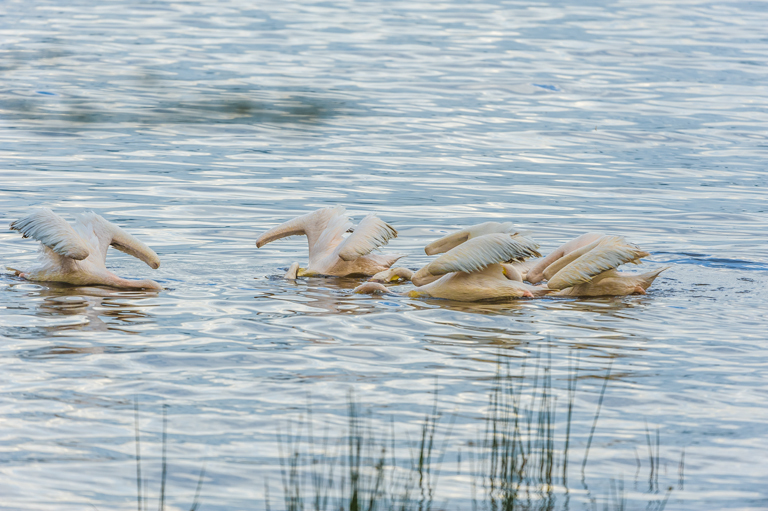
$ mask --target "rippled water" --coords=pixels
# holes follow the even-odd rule
[[[123,253],[111,252],[108,263],[121,276],[156,279],[169,289],[157,294],[25,282],[7,273],[0,275],[0,509],[135,509],[133,399],[140,400],[146,474],[157,491],[162,404],[168,404],[169,503],[188,510],[201,464],[207,463],[201,509],[263,509],[269,480],[273,508],[282,504],[276,432],[312,404],[317,422],[342,427],[349,392],[385,424],[392,420],[400,439],[413,438],[438,389],[440,408],[454,417],[440,490],[453,509],[469,507],[467,476],[451,472],[457,453],[478,432],[499,355],[518,372],[525,357],[550,354],[555,388],[565,388],[569,365],[579,353],[580,375],[573,422],[571,509],[603,508],[615,481],[623,481],[630,508],[658,508],[672,486],[665,509],[760,509],[768,507],[768,357],[765,346],[768,270],[766,162],[768,151],[768,11],[762,2],[594,2],[566,5],[531,2],[288,2],[264,7],[247,1],[111,2],[6,1],[0,21],[0,217],[8,223],[41,204],[65,216],[91,208],[139,237],[159,253],[163,265],[155,272]],[[375,211],[401,233],[384,251],[407,254],[406,265],[416,269],[426,261],[422,246],[452,229],[489,220],[510,220],[533,232],[545,252],[587,230],[623,234],[653,254],[645,267],[672,264],[646,295],[612,299],[523,301],[499,306],[351,295],[354,279],[281,279],[280,274],[294,261],[306,262],[306,240],[293,237],[256,250],[256,235],[297,214],[339,203],[357,218]],[[8,230],[0,233],[2,264],[22,265],[35,257],[36,243]],[[577,476],[608,365],[611,373],[583,481]],[[648,432],[659,431],[661,491],[649,487]]]

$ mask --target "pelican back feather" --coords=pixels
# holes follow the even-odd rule
[[[537,251],[538,245],[535,241],[524,236],[501,233],[493,233],[479,236],[471,239],[450,250],[430,263],[426,268],[430,275],[441,275],[459,271],[469,273],[481,270],[492,264],[501,263],[540,255]]]
[[[622,237],[614,236],[609,236],[600,240],[596,246],[560,270],[548,281],[547,286],[551,289],[563,289],[588,282],[603,272],[614,269],[623,264],[632,262],[639,264],[639,259],[651,255],[636,246],[625,241]]]
[[[487,222],[471,226],[454,233],[445,236],[428,244],[425,248],[426,255],[434,255],[446,252],[456,247],[470,239],[487,234],[498,233],[515,233],[514,225],[510,222]]]

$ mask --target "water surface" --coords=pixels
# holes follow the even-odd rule
[[[583,456],[606,370],[612,370],[582,485],[579,461],[574,462],[570,509],[603,507],[615,481],[623,481],[630,508],[659,507],[672,486],[665,509],[759,509],[768,507],[768,402],[765,340],[768,269],[766,163],[768,152],[768,13],[762,3],[623,1],[565,5],[536,2],[290,2],[266,6],[238,0],[171,2],[7,2],[0,18],[0,221],[8,223],[35,206],[48,206],[66,217],[90,208],[147,242],[163,259],[157,272],[121,252],[110,253],[109,267],[121,276],[156,279],[169,289],[158,294],[24,282],[9,273],[0,276],[0,509],[135,509],[133,398],[140,400],[146,474],[158,491],[162,404],[168,404],[169,505],[189,509],[200,465],[207,459],[201,509],[264,509],[265,481],[270,481],[273,509],[281,505],[277,430],[299,418],[311,400],[315,421],[343,430],[349,391],[385,425],[391,420],[403,442],[414,437],[437,392],[441,411],[454,416],[440,491],[448,508],[467,509],[470,496],[466,472],[454,473],[458,453],[481,427],[498,358],[508,358],[516,372],[528,356],[550,356],[555,389],[564,389],[577,353],[581,368],[573,421],[572,458]],[[651,253],[645,268],[673,265],[644,296],[481,305],[352,295],[357,279],[280,279],[292,261],[306,262],[306,240],[292,237],[256,250],[256,235],[298,214],[340,203],[357,219],[375,211],[401,233],[384,252],[407,254],[405,265],[416,269],[427,261],[422,246],[439,236],[472,223],[509,220],[532,232],[545,252],[588,230],[622,234]],[[2,265],[22,266],[35,258],[36,243],[6,230],[0,234]],[[648,485],[647,433],[659,431],[659,489]]]

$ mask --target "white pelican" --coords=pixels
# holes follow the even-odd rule
[[[547,279],[547,288],[559,291],[553,296],[576,296],[580,297],[603,296],[621,296],[633,294],[644,294],[658,275],[668,267],[641,274],[626,274],[616,271],[617,266],[627,263],[640,264],[640,259],[650,254],[627,242],[621,236],[607,236],[591,233],[565,244],[552,253],[559,256],[543,258],[543,262],[551,261],[541,272],[542,277]],[[529,277],[534,270],[539,270],[542,263],[529,271]],[[574,249],[577,244],[581,247]]]
[[[367,215],[347,238],[342,237],[352,226],[343,206],[323,208],[293,219],[267,231],[257,239],[256,244],[259,248],[268,243],[291,235],[307,235],[309,247],[309,263],[307,268],[300,268],[298,263],[293,263],[284,278],[293,279],[299,276],[370,276],[387,269],[403,256],[385,255],[370,255],[372,251],[387,244],[389,240],[397,236],[397,230],[373,214]]]
[[[541,256],[536,250],[539,246],[532,240],[522,235],[503,232],[496,232],[465,238],[468,241],[457,241],[455,246],[411,276],[414,283],[421,286],[404,294],[415,299],[427,297],[466,301],[494,300],[540,296],[552,291],[543,286],[536,287],[523,283],[519,276],[519,272],[510,273],[509,269],[514,267],[506,263],[510,261],[519,261],[532,256]],[[378,282],[367,282],[354,290],[358,293],[376,293],[389,292],[387,288]],[[387,275],[381,275],[380,279],[385,279]]]
[[[569,254],[574,251],[587,245],[605,236],[605,234],[592,232],[580,236],[562,245],[548,255],[544,258],[534,261],[534,263],[527,273],[526,278],[531,283],[536,284],[545,279],[544,272],[546,268],[557,260]]]
[[[478,225],[471,226],[443,237],[427,245],[424,252],[428,255],[434,255],[444,253],[457,247],[467,241],[487,234],[502,233],[513,235],[520,234],[511,222],[486,222]],[[430,275],[427,269],[429,264],[417,272],[401,267],[392,268],[376,274],[369,280],[373,282],[386,283],[398,281],[413,281],[414,285],[421,286],[436,280],[441,276]],[[522,282],[528,267],[532,264],[530,260],[516,259],[512,261],[508,261],[504,264],[505,274],[508,279],[515,280]]]
[[[77,215],[73,226],[46,207],[34,210],[26,216],[10,224],[11,229],[19,231],[25,238],[30,237],[42,242],[37,262],[31,267],[25,270],[9,269],[21,277],[33,281],[62,282],[77,285],[102,285],[121,288],[163,289],[158,283],[151,280],[128,280],[119,277],[105,268],[105,262],[109,246],[138,258],[156,270],[160,265],[160,261],[156,253],[136,238],[93,212],[87,212]]]

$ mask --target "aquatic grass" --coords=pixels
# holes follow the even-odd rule
[[[558,389],[553,388],[551,354],[545,358],[537,355],[523,362],[517,371],[512,370],[510,362],[499,357],[496,374],[489,389],[488,404],[477,440],[468,442],[458,449],[456,475],[461,473],[462,459],[469,462],[469,499],[473,510],[506,511],[551,511],[569,508],[568,465],[572,442],[574,406],[579,378],[579,357],[572,355],[567,371],[564,414],[558,418]],[[330,439],[326,432],[319,453],[313,436],[311,411],[300,418],[298,428],[287,427],[288,434],[278,435],[283,471],[283,491],[286,511],[377,511],[424,511],[450,508],[441,500],[437,483],[451,435],[451,428],[439,422],[441,416],[436,402],[420,424],[419,436],[415,442],[409,442],[410,450],[407,463],[399,456],[393,421],[389,431],[375,427],[370,412],[364,415],[351,393],[348,402],[346,431],[336,442],[336,451],[329,451]],[[657,428],[655,443],[646,428],[650,465],[647,509],[663,510],[670,496],[671,485],[664,496],[659,495],[660,432]],[[598,499],[593,496],[586,484],[587,461],[598,424],[611,373],[610,363],[604,376],[580,465],[583,489],[593,508],[597,508]],[[628,510],[623,478],[610,478],[603,500],[605,509]],[[679,488],[683,478],[683,452],[679,469]],[[312,494],[306,494],[310,485]]]
[[[474,511],[552,511],[569,508],[568,465],[572,443],[574,407],[580,373],[578,356],[571,357],[565,380],[565,406],[558,407],[558,397],[563,391],[554,387],[551,354],[538,355],[523,360],[519,368],[513,369],[510,360],[499,356],[496,373],[488,390],[488,401],[476,439],[465,443],[452,437],[455,414],[445,421],[438,405],[437,384],[433,405],[420,422],[416,439],[398,442],[394,418],[385,426],[375,419],[371,410],[364,411],[351,391],[347,400],[346,422],[341,434],[333,434],[329,423],[318,437],[310,402],[297,421],[287,421],[277,433],[277,441],[282,489],[282,508],[286,511],[434,511],[451,509],[447,494],[440,496],[438,483],[449,445],[459,445],[456,464],[449,467],[449,473],[469,481],[467,499]],[[595,497],[586,484],[587,461],[598,424],[611,373],[610,363],[604,375],[580,464],[583,490],[579,492],[595,510],[601,500],[605,510],[627,510],[629,505],[622,477],[609,478],[604,496]],[[654,434],[646,424],[645,437],[649,466],[646,510],[663,511],[674,487],[660,491],[661,434],[659,427]],[[149,485],[143,468],[138,399],[134,404],[134,429],[136,449],[136,501],[138,511],[149,510]],[[167,453],[168,429],[167,406],[163,405],[161,438],[161,465],[157,503],[159,511],[166,508],[168,465]],[[199,510],[205,469],[202,465],[190,511]],[[678,487],[682,490],[684,475],[684,449],[678,467]],[[265,509],[272,511],[269,483],[265,481]],[[636,450],[635,489],[642,464]],[[469,471],[462,474],[462,458],[469,461]]]
[[[435,489],[439,472],[438,468],[444,451],[436,446],[437,425],[440,418],[436,400],[432,413],[425,416],[420,429],[420,437],[411,450],[408,465],[403,465],[397,449],[393,422],[389,433],[376,428],[369,414],[364,415],[351,393],[347,407],[347,430],[332,450],[328,429],[319,445],[314,439],[311,406],[295,425],[286,424],[286,433],[277,433],[285,511],[323,510],[348,511],[402,511],[411,510],[428,511],[433,509]],[[271,509],[267,490],[266,509]]]
[[[135,458],[136,462],[136,467],[137,511],[146,511],[149,509],[148,488],[148,483],[146,479],[142,477],[141,440],[140,425],[139,420],[140,414],[138,398],[134,398],[134,435],[136,450]],[[164,404],[162,408],[163,412],[161,442],[161,476],[159,486],[158,509],[160,511],[165,510],[165,498],[166,494],[168,469],[167,452],[167,405]],[[203,482],[205,475],[205,463],[203,463],[198,478],[192,504],[188,511],[197,511],[201,503],[200,499]]]

